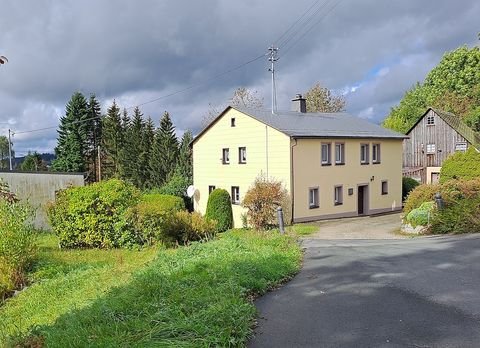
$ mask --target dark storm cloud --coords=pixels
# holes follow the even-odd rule
[[[263,53],[314,1],[200,1],[77,1],[8,1],[2,1],[0,43],[0,53],[7,56],[11,62],[0,68],[0,121],[10,125],[0,124],[2,135],[10,127],[19,131],[56,125],[71,94],[78,90],[86,94],[96,93],[105,108],[115,98],[122,107],[132,106],[197,84]],[[421,81],[425,75],[440,59],[444,52],[464,44],[476,44],[480,4],[473,0],[455,1],[417,1],[343,0],[327,17],[322,18],[335,1],[330,0],[311,23],[323,19],[300,41],[292,40],[280,48],[277,68],[278,102],[280,108],[289,108],[289,98],[298,92],[304,92],[317,81],[332,89],[346,93],[348,111],[379,122],[416,81]],[[197,130],[210,104],[223,106],[237,86],[247,86],[264,95],[266,105],[270,105],[270,79],[265,58],[190,91],[141,106],[144,116],[151,116],[156,122],[166,109],[170,112],[179,131],[187,129]],[[15,136],[16,149],[53,150],[56,134],[54,129]]]

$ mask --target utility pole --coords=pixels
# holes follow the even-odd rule
[[[12,147],[11,136],[13,135],[13,131],[12,133],[11,129],[8,129],[9,137],[8,135],[9,151],[9,167],[11,172],[13,170],[12,159]]]
[[[270,73],[271,71],[272,79],[272,108],[271,110],[272,114],[275,114],[276,108],[276,97],[275,76],[275,68],[274,66],[276,61],[279,59],[277,55],[278,49],[272,45],[268,48],[269,52],[269,56],[268,60],[271,62],[271,66],[269,69]]]

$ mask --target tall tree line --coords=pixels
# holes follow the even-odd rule
[[[66,106],[66,115],[62,117],[58,131],[57,147],[55,149],[56,159],[52,166],[54,170],[69,172],[86,172],[90,182],[112,178],[119,178],[130,182],[141,189],[159,188],[166,184],[175,176],[184,178],[183,182],[191,184],[192,180],[192,157],[190,145],[193,133],[186,131],[179,142],[176,134],[176,129],[168,112],[163,112],[158,129],[151,117],[145,118],[139,107],[134,108],[131,116],[126,109],[122,111],[115,100],[108,108],[105,115],[101,114],[100,104],[94,94],[87,100],[81,93],[75,92]]]

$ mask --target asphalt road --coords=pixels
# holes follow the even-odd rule
[[[290,282],[281,288],[262,297],[255,302],[259,312],[258,327],[248,347],[480,347],[480,235],[428,237],[398,240],[332,240],[308,239],[303,242],[306,251],[303,270]]]

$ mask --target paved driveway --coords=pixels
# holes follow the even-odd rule
[[[399,240],[332,240],[310,239],[302,241],[306,251],[303,269],[294,279],[283,287],[257,300],[256,305],[259,311],[258,327],[249,347],[480,347],[480,235],[454,237],[427,237]]]

